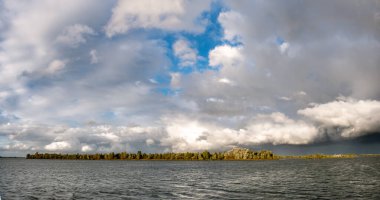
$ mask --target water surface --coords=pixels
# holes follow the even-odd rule
[[[12,199],[155,199],[285,199],[317,199],[380,199],[380,158],[372,158],[305,160],[242,161],[119,161],[53,160],[38,160],[12,159],[2,158],[0,162],[0,193],[3,200]]]

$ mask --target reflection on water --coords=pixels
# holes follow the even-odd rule
[[[185,199],[189,198],[202,199],[305,199],[323,198],[330,199],[380,199],[380,158],[357,158],[355,159],[298,160],[250,161],[115,161],[53,160],[0,159],[0,193],[4,199],[144,199],[154,198],[163,199]]]

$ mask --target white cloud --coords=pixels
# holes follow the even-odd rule
[[[149,146],[155,144],[155,141],[153,139],[149,138],[146,140],[146,144]]]
[[[64,61],[56,59],[51,62],[46,70],[46,72],[50,74],[54,74],[64,69],[66,65],[66,63]]]
[[[211,50],[209,54],[209,65],[213,67],[219,67],[217,66],[228,67],[232,67],[236,65],[237,65],[243,61],[244,57],[242,54],[242,51],[243,47],[241,46],[235,46],[237,47],[226,45],[221,45],[223,46],[218,46]]]
[[[306,122],[293,120],[281,113],[274,113],[267,115],[260,115],[254,118],[243,128],[235,130],[212,124],[201,122],[199,120],[178,116],[166,119],[166,129],[168,134],[168,138],[162,138],[162,144],[168,145],[175,151],[183,152],[184,151],[198,151],[206,149],[212,149],[227,148],[236,145],[247,145],[270,144],[278,145],[279,144],[290,144],[295,145],[304,144],[308,144],[313,142],[320,137],[318,129],[311,124],[306,123]]]
[[[110,141],[115,142],[116,142],[120,140],[120,137],[114,133],[113,132],[109,132],[109,130],[102,130],[106,132],[101,132],[95,135],[101,138],[103,138]],[[99,127],[102,128],[104,127]]]
[[[220,83],[230,85],[235,85],[235,83],[231,80],[227,78],[221,78],[217,81]]]
[[[158,84],[158,83],[155,79],[151,78],[147,80],[150,80],[148,81],[154,84]]]
[[[83,145],[81,149],[82,152],[89,152],[93,151],[93,147],[92,147],[89,145]]]
[[[302,120],[295,120],[278,111],[268,114],[259,114],[245,121],[240,128],[228,128],[225,124],[201,119],[197,116],[170,114],[164,116],[156,126],[119,126],[101,125],[73,128],[66,127],[26,124],[0,124],[0,134],[6,134],[11,142],[2,150],[27,151],[35,151],[44,150],[66,152],[81,150],[83,152],[127,151],[157,147],[161,149],[168,149],[175,152],[213,150],[225,149],[237,145],[252,145],[269,144],[278,145],[282,144],[299,145],[304,145],[333,138],[338,135],[338,139],[345,138],[351,138],[375,132],[380,130],[380,102],[368,100],[359,101],[351,99],[345,99],[345,101],[339,100],[297,111],[306,118]],[[209,98],[205,101],[212,103],[225,103],[220,98]],[[336,132],[324,132],[325,128],[333,128]]]
[[[167,124],[166,126],[166,130],[168,134],[168,138],[164,138],[160,141],[165,145],[169,145],[172,150],[179,152],[184,152],[190,150],[196,150],[209,149],[211,144],[209,141],[199,140],[199,139],[208,129],[198,122],[197,121],[188,119],[184,117],[180,117],[170,118],[172,117],[165,119]]]
[[[95,64],[99,62],[99,59],[97,51],[98,50],[92,49],[89,54],[91,59],[91,64]]]
[[[239,129],[233,129],[207,122],[202,122],[196,119],[182,116],[172,116],[164,119],[166,129],[169,137],[162,139],[162,144],[168,145],[175,151],[183,151],[209,149],[217,149],[221,147],[227,147],[235,145],[249,145],[270,144],[277,145],[281,144],[304,145],[332,138],[335,134],[339,134],[344,138],[351,137],[356,137],[380,130],[380,115],[379,117],[380,102],[376,101],[360,101],[348,100],[345,102],[332,102],[301,110],[298,112],[308,118],[304,120],[294,120],[282,113],[276,112],[269,114],[260,114],[248,121],[245,126]],[[327,133],[330,137],[326,138],[323,128],[340,127],[341,131],[337,130],[335,132]],[[208,98],[207,102],[220,102],[215,98]]]
[[[29,107],[30,106],[34,106],[41,107],[45,106],[49,103],[48,99],[41,96],[35,95],[34,95],[28,98]]]
[[[218,20],[221,24],[223,28],[224,34],[224,39],[230,41],[235,42],[239,42],[241,37],[240,33],[241,29],[245,26],[243,16],[237,12],[233,11],[229,11],[225,12],[219,13]]]
[[[17,143],[9,144],[4,146],[4,149],[10,151],[28,150],[29,149],[28,145],[22,143],[16,142]]]
[[[203,28],[202,24],[196,23],[196,19],[204,10],[208,9],[209,3],[208,1],[194,1],[190,2],[182,0],[165,0],[159,1],[151,0],[127,1],[119,0],[113,11],[112,16],[105,27],[105,30],[108,37],[111,37],[117,34],[125,33],[134,28],[156,28],[174,31],[182,30],[191,31],[199,31]]]
[[[292,100],[292,98],[284,96],[281,97],[279,99],[286,101],[288,101]]]
[[[0,12],[6,16],[2,19],[7,28],[1,30],[0,53],[0,87],[4,88],[4,82],[10,90],[23,87],[26,81],[27,83],[29,76],[26,80],[25,74],[29,75],[42,72],[46,67],[46,63],[60,56],[66,52],[58,51],[56,43],[57,36],[68,26],[78,23],[78,19],[84,23],[85,19],[98,20],[97,13],[82,12],[85,10],[96,10],[98,11],[106,5],[100,2],[96,3],[88,1],[75,1],[71,0],[63,1],[57,1],[52,2],[46,1],[22,1],[18,2],[12,1],[5,1],[0,7]],[[19,77],[24,77],[21,81]]]
[[[223,99],[211,97],[206,99],[207,102],[216,103],[222,103],[225,101]]]
[[[85,121],[93,120],[103,122],[111,119],[105,119],[103,114],[114,110],[123,111],[118,115],[114,115],[115,124],[121,124],[128,118],[153,118],[161,112],[160,107],[166,106],[167,102],[159,105],[155,102],[162,97],[153,91],[153,85],[141,83],[135,86],[136,81],[146,80],[154,76],[167,65],[164,48],[154,41],[148,41],[143,38],[138,40],[132,39],[128,40],[122,39],[115,42],[109,42],[105,45],[96,46],[96,55],[101,56],[98,65],[90,65],[88,52],[92,49],[67,49],[74,58],[62,51],[62,56],[57,56],[42,63],[38,70],[25,71],[16,76],[14,82],[19,84],[20,90],[15,85],[9,90],[10,84],[0,84],[1,93],[5,97],[0,99],[0,104],[7,106],[6,110],[12,109],[11,113],[25,120],[29,120],[38,123],[52,123],[73,122],[81,124]],[[145,109],[150,106],[156,112],[147,115]],[[128,44],[128,49],[120,50],[118,46]],[[133,119],[137,123],[145,123],[138,119]],[[97,98],[101,92],[104,98]],[[149,122],[153,119],[143,119]],[[131,117],[128,116],[139,111]],[[142,103],[145,107],[139,107]],[[11,99],[18,99],[17,101]]]
[[[29,124],[25,123],[21,124],[16,123],[12,124],[0,124],[0,136],[4,135],[8,136],[9,141],[6,147],[0,148],[0,150],[4,150],[18,152],[45,151],[45,150],[57,152],[75,152],[79,151],[86,152],[99,152],[122,151],[135,151],[142,148],[146,149],[150,146],[154,146],[155,143],[165,137],[166,133],[160,127],[136,126],[111,126],[107,125],[87,126],[75,128],[71,128],[62,126],[52,126],[41,124]]]
[[[172,88],[180,88],[181,84],[181,74],[179,73],[170,73],[171,79],[171,80],[170,84]]]
[[[45,149],[49,151],[57,151],[68,150],[72,147],[71,144],[65,141],[61,141],[57,142],[53,142],[45,146]]]
[[[177,56],[180,61],[179,65],[183,67],[185,67],[190,66],[190,67],[195,65],[197,61],[197,52],[195,49],[191,48],[189,42],[183,39],[178,39],[173,45],[174,55]]]
[[[370,133],[376,132],[380,130],[380,102],[373,100],[358,100],[347,98],[323,104],[317,104],[310,108],[303,109],[298,111],[298,113],[305,116],[309,119],[315,122],[320,126],[326,128],[341,129],[337,131],[341,136],[346,138],[355,137]]]
[[[307,93],[303,91],[300,91],[295,94],[301,96],[306,96],[307,94]]]
[[[80,44],[85,43],[86,43],[86,35],[95,35],[96,33],[93,29],[86,25],[78,24],[74,24],[76,25],[69,26],[64,29],[61,34],[57,37],[56,41],[63,44],[73,47],[78,47]]]
[[[279,49],[281,53],[282,54],[286,54],[288,51],[290,46],[288,42],[283,42],[283,43],[279,45]]]
[[[319,136],[318,129],[311,124],[309,124],[303,121],[297,121],[289,118],[282,113],[277,112],[269,115],[260,115],[255,118],[245,129],[241,130],[242,137],[244,138],[241,142],[245,144],[260,144],[264,143],[277,144],[308,144],[314,142]]]

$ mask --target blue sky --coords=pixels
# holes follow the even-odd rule
[[[112,1],[102,2],[82,1],[1,1],[0,9],[0,155],[21,155],[34,152],[90,152],[131,151],[143,150],[148,152],[222,150],[237,146],[256,148],[267,147],[286,152],[298,152],[318,146],[315,151],[325,148],[340,153],[338,146],[345,146],[344,151],[379,152],[377,147],[354,141],[364,141],[363,137],[377,138],[380,128],[379,52],[380,48],[380,21],[379,4],[375,1],[368,1],[358,4],[354,1],[303,2],[295,1],[188,1],[184,0],[142,1]]]

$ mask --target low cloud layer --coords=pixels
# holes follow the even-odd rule
[[[332,138],[339,139],[350,139],[377,132],[379,128],[379,117],[380,101],[359,101],[351,99],[345,99],[317,105],[297,111],[306,118],[302,120],[294,120],[282,113],[261,114],[246,121],[244,125],[237,129],[224,127],[220,124],[202,121],[195,118],[190,118],[184,115],[166,116],[161,119],[161,125],[153,127],[139,126],[114,126],[90,124],[81,128],[74,128],[58,126],[35,125],[5,124],[0,127],[1,136],[7,136],[10,143],[2,147],[2,151],[22,151],[79,152],[136,151],[142,149],[153,151],[160,149],[164,151],[173,151],[177,152],[211,150],[222,150],[237,145],[252,146],[265,144],[278,145],[304,145],[328,141]],[[347,108],[351,112],[346,112]]]
[[[317,104],[310,108],[303,109],[298,111],[299,114],[303,115],[309,119],[314,122],[322,128],[329,129],[335,129],[340,136],[345,138],[356,137],[366,134],[379,132],[380,128],[380,102],[371,100],[356,100],[348,98],[349,99],[344,98],[342,99],[324,104]]]

